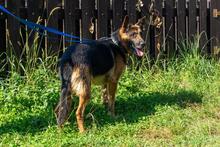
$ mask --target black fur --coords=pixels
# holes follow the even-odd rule
[[[103,75],[111,69],[114,65],[114,60],[115,56],[120,55],[124,60],[125,63],[126,61],[126,49],[121,46],[117,35],[118,32],[114,33],[111,38],[102,38],[98,40],[85,44],[77,44],[69,47],[62,56],[60,62],[60,67],[62,72],[65,71],[63,68],[72,68],[75,66],[80,65],[84,65],[89,66],[90,71],[91,69],[91,73],[94,77],[96,76]],[[61,73],[61,77],[67,80],[67,77],[69,78],[70,75],[63,75],[65,74],[72,73],[68,71],[69,72],[63,73]],[[70,67],[65,67],[67,66],[72,66]],[[67,76],[66,78],[63,77]]]

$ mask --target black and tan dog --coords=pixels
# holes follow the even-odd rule
[[[103,85],[104,88],[103,99],[104,104],[106,104],[111,115],[114,116],[115,114],[114,110],[115,106],[115,95],[119,79],[124,70],[126,66],[127,59],[130,54],[134,54],[140,57],[144,55],[142,48],[145,46],[144,41],[140,35],[141,31],[140,25],[143,20],[139,20],[137,24],[131,25],[128,24],[129,21],[128,16],[126,16],[120,29],[113,33],[110,38],[102,38],[91,43],[83,44],[77,44],[68,48],[63,55],[60,62],[59,68],[62,82],[60,102],[59,103],[55,110],[58,125],[62,126],[67,119],[69,114],[71,111],[71,95],[72,93],[79,96],[79,104],[76,113],[77,122],[80,133],[84,131],[84,120],[83,116],[85,108],[91,97],[91,83]]]

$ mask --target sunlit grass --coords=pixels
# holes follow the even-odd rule
[[[11,70],[7,77],[0,81],[0,146],[102,146],[202,146],[220,146],[220,140],[220,66],[219,61],[200,56],[198,48],[198,40],[194,43],[190,43],[181,48],[181,57],[165,61],[158,60],[154,66],[149,66],[149,60],[145,59],[147,66],[138,65],[134,58],[120,80],[116,101],[116,119],[109,117],[101,101],[100,87],[93,87],[92,98],[86,110],[85,118],[87,133],[83,134],[79,134],[77,129],[75,117],[75,110],[77,106],[78,100],[75,96],[74,99],[73,112],[71,113],[70,122],[61,130],[57,128],[54,113],[53,111],[59,99],[60,85],[56,67],[58,58],[47,54],[39,57],[38,43],[31,47],[27,44],[23,51],[28,56],[25,61],[18,59],[12,54],[8,54],[7,59]]]

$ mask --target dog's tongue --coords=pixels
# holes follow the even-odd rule
[[[136,49],[136,52],[139,57],[142,57],[144,54],[142,50],[138,49]]]

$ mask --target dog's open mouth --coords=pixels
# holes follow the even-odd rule
[[[135,54],[140,57],[142,57],[144,54],[143,50],[138,48],[135,48]]]
[[[141,57],[143,57],[144,53],[143,49],[140,47],[136,47],[133,43],[132,45],[133,52],[136,56]]]

